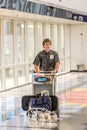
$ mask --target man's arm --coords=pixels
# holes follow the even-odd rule
[[[51,71],[51,73],[55,73],[59,70],[60,64],[60,62],[56,62],[55,69]]]
[[[54,70],[51,71],[51,73],[56,73],[59,69],[60,65],[60,61],[59,56],[57,52],[55,52],[55,56],[54,61],[56,62]]]
[[[34,64],[34,69],[36,73],[40,73],[40,71],[38,67],[38,65]]]
[[[58,71],[60,66],[60,62],[57,62],[55,66],[55,71]]]
[[[38,53],[35,58],[33,62],[34,67],[34,71],[37,73],[40,73],[39,67],[40,59],[40,54]]]

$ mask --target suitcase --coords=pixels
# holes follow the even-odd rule
[[[51,112],[53,112],[54,111],[57,115],[58,119],[59,117],[59,104],[58,97],[56,96],[51,95],[50,97],[52,102],[52,107]],[[37,96],[33,95],[28,95],[30,96],[23,96],[22,99],[22,108],[25,112],[26,110],[28,115],[29,109],[29,105],[31,98],[35,98]]]

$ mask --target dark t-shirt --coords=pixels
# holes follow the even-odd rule
[[[39,52],[35,58],[33,62],[33,64],[35,64],[39,66],[40,70],[45,71],[50,71],[54,69],[55,69],[56,62],[60,62],[59,58],[58,53],[52,50],[50,50],[47,54],[45,50],[44,50],[40,52]]]

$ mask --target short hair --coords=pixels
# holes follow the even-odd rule
[[[50,42],[50,46],[52,44],[51,40],[47,38],[43,40],[42,44],[44,47],[45,43]]]

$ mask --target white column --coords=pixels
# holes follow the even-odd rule
[[[5,56],[4,47],[5,49],[4,44],[4,19],[1,19],[1,50],[2,64],[2,75],[1,73],[2,77],[1,75],[2,79],[1,78],[2,82],[2,90],[5,90],[6,88],[6,84],[5,71]]]
[[[18,84],[18,80],[17,67],[18,69],[17,64],[17,56],[18,58],[17,53],[17,21],[15,19],[13,24],[14,26],[14,30],[13,28],[14,32],[14,44],[13,42],[14,46],[13,48],[14,48],[13,56],[14,54],[13,58],[14,56],[14,62],[13,60],[14,66],[14,85],[17,86]]]
[[[25,55],[24,59],[25,63],[25,82],[27,83],[29,80],[29,67],[28,62],[29,64],[28,57],[29,53],[28,55],[29,51],[28,53],[28,21],[26,21],[25,24],[25,44],[24,42],[25,52],[24,50],[25,54],[23,55]],[[32,51],[32,50],[31,49],[31,51]]]

